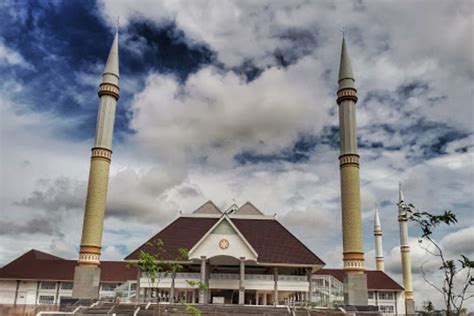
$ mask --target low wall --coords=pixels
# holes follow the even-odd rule
[[[37,313],[41,311],[58,311],[58,306],[54,305],[14,305],[0,304],[0,316],[33,316]]]

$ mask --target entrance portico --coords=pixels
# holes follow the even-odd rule
[[[199,261],[194,259],[192,264],[183,266],[185,271],[177,273],[174,277],[174,283],[171,275],[163,278],[154,290],[147,290],[144,296],[153,297],[157,295],[165,301],[177,301],[185,299],[188,303],[213,304],[277,305],[281,305],[290,302],[306,301],[310,284],[303,268],[295,267],[275,267],[262,265],[255,261],[227,256],[217,256],[210,258],[202,256]],[[143,277],[140,282],[141,288],[149,288],[153,286]],[[200,288],[198,282],[206,286]]]

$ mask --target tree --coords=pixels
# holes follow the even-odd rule
[[[142,274],[146,276],[153,288],[156,288],[162,280],[170,275],[174,279],[176,272],[181,271],[183,268],[181,262],[189,261],[187,249],[181,248],[177,249],[178,253],[174,260],[168,260],[165,258],[166,252],[163,241],[160,239],[153,244],[151,242],[147,245],[156,247],[156,252],[150,253],[140,250],[138,262],[131,263],[131,265],[137,268]]]
[[[422,264],[421,269],[425,281],[442,295],[445,303],[447,315],[450,316],[454,314],[457,315],[462,311],[464,302],[474,296],[474,294],[467,291],[474,283],[474,277],[472,271],[474,266],[474,262],[464,255],[460,254],[457,260],[452,259],[447,257],[445,252],[439,242],[434,239],[433,234],[434,229],[442,225],[454,225],[458,222],[455,214],[449,210],[440,215],[434,215],[427,212],[416,209],[414,205],[402,203],[398,206],[403,208],[407,215],[408,220],[417,224],[422,229],[422,234],[419,240],[420,246],[429,254],[439,259],[440,263],[439,269],[443,280],[441,285],[438,285],[428,279]],[[457,278],[462,270],[466,273],[466,277],[460,280]]]
[[[183,270],[183,266],[182,263],[189,261],[189,254],[188,250],[184,248],[180,248],[177,250],[178,254],[173,260],[166,260],[166,250],[162,240],[158,239],[154,244],[150,242],[148,245],[156,247],[156,252],[150,253],[140,250],[138,261],[130,264],[132,266],[138,269],[146,277],[153,288],[157,288],[162,280],[170,275],[172,279],[172,289],[174,286],[174,280],[177,272]],[[183,301],[179,302],[184,305],[187,311],[193,312],[197,316],[201,315],[201,311],[197,308]],[[207,289],[206,285],[199,282],[185,280],[190,286],[198,286],[199,289]],[[160,297],[157,295],[157,301],[160,302]],[[171,292],[169,296],[174,296]],[[173,297],[169,298],[174,301]],[[137,286],[137,294],[139,290]]]
[[[423,310],[429,315],[434,311],[434,307],[431,301],[426,301],[424,302],[423,303]]]

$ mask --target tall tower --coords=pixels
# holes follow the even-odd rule
[[[407,315],[411,314],[415,314],[415,304],[413,298],[413,293],[411,273],[411,268],[410,247],[408,243],[408,218],[406,210],[407,206],[406,201],[405,203],[401,185],[401,181],[399,184],[399,193],[398,214],[398,218],[400,230],[400,246],[402,267],[403,279],[403,283],[405,291],[405,306]]]
[[[112,152],[112,141],[115,117],[116,105],[119,98],[119,67],[118,44],[118,32],[117,30],[102,76],[102,82],[99,87],[99,107],[97,120],[95,144],[92,149],[89,178],[82,234],[78,263],[75,270],[73,291],[72,296],[76,298],[88,299],[98,298],[100,277],[100,255],[104,216],[108,187],[109,174]]]
[[[380,271],[384,271],[384,258],[383,253],[382,236],[382,232],[380,220],[378,211],[378,207],[376,205],[375,209],[374,220],[374,232],[375,248],[375,252],[376,270]]]
[[[343,246],[343,253],[344,269],[346,273],[344,280],[344,290],[345,304],[352,305],[368,305],[367,281],[364,266],[364,254],[362,236],[359,167],[359,156],[357,152],[356,123],[356,113],[357,91],[355,87],[351,64],[344,37],[343,36],[342,44],[339,75],[339,88],[337,92],[337,103],[339,107],[340,142],[340,154],[339,158],[340,164],[341,192],[342,220]]]

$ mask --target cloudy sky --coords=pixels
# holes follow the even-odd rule
[[[121,92],[115,126],[114,151],[106,216],[102,259],[121,259],[183,211],[188,213],[210,199],[223,209],[235,200],[239,205],[249,200],[266,213],[273,214],[331,267],[341,267],[341,237],[338,156],[338,122],[335,98],[341,39],[340,28],[344,27],[359,92],[358,113],[358,137],[361,159],[362,212],[367,266],[374,268],[373,207],[378,202],[383,229],[387,272],[397,280],[401,281],[396,206],[398,180],[403,181],[406,199],[421,209],[437,212],[451,208],[460,219],[456,227],[439,229],[437,236],[450,255],[474,254],[474,136],[473,87],[474,71],[473,48],[474,10],[472,1],[257,1],[90,1],[2,1],[0,5],[0,147],[1,179],[0,202],[0,266],[32,248],[73,259],[77,257],[81,229],[91,146],[95,131],[98,83],[113,36],[116,17],[120,16],[120,44]],[[440,301],[420,276],[420,266],[427,258],[417,243],[418,229],[411,226],[415,297],[419,306],[425,299]]]

